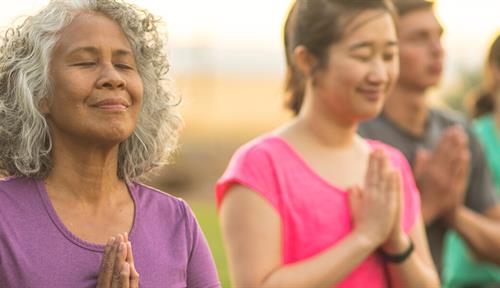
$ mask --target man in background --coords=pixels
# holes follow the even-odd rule
[[[482,260],[500,264],[500,207],[479,142],[473,135],[466,120],[461,116],[429,107],[426,98],[427,91],[438,83],[442,75],[444,53],[441,41],[443,30],[434,13],[432,2],[423,0],[393,0],[399,11],[398,29],[400,56],[400,77],[395,88],[389,96],[382,114],[373,120],[363,123],[360,127],[360,134],[367,138],[376,139],[394,146],[403,152],[412,166],[417,186],[421,192],[422,212],[427,228],[429,243],[436,267],[441,271],[444,236],[448,229],[454,229],[464,240],[471,251]]]

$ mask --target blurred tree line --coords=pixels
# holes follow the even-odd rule
[[[482,81],[482,75],[480,69],[460,68],[459,76],[454,85],[444,90],[441,98],[446,106],[451,109],[459,112],[468,117],[471,116],[467,106],[467,101],[470,100],[471,94],[479,89]]]

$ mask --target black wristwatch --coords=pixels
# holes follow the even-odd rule
[[[383,258],[385,260],[392,263],[400,263],[404,261],[411,255],[414,250],[414,244],[411,238],[409,237],[408,237],[410,242],[409,247],[404,251],[398,254],[391,254],[387,253],[380,248],[379,251],[380,254]]]

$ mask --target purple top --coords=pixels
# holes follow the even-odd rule
[[[90,243],[78,238],[67,229],[57,215],[48,197],[43,181],[20,177],[0,180],[0,287],[95,287],[105,246]],[[136,183],[129,183],[128,187],[136,207],[134,221],[129,237],[133,247],[135,264],[140,277],[140,287],[167,287],[171,288],[184,287],[196,287],[205,288],[220,287],[212,257],[205,239],[193,214],[185,202],[155,189]]]

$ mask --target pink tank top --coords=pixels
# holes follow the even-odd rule
[[[336,187],[317,174],[285,140],[278,136],[268,134],[260,137],[244,145],[236,152],[223,176],[219,180],[216,185],[216,199],[218,208],[224,198],[225,191],[234,183],[238,183],[247,187],[258,193],[274,207],[279,214],[282,225],[282,260],[285,265],[306,259],[331,247],[348,234],[352,228],[350,208],[347,192]],[[372,148],[382,148],[390,158],[395,169],[400,171],[404,190],[402,195],[403,213],[401,224],[405,232],[409,233],[420,212],[420,203],[419,194],[414,181],[411,170],[405,158],[398,150],[380,142],[367,140]],[[341,281],[336,287],[389,287],[385,264],[382,258],[377,253],[373,253]]]

